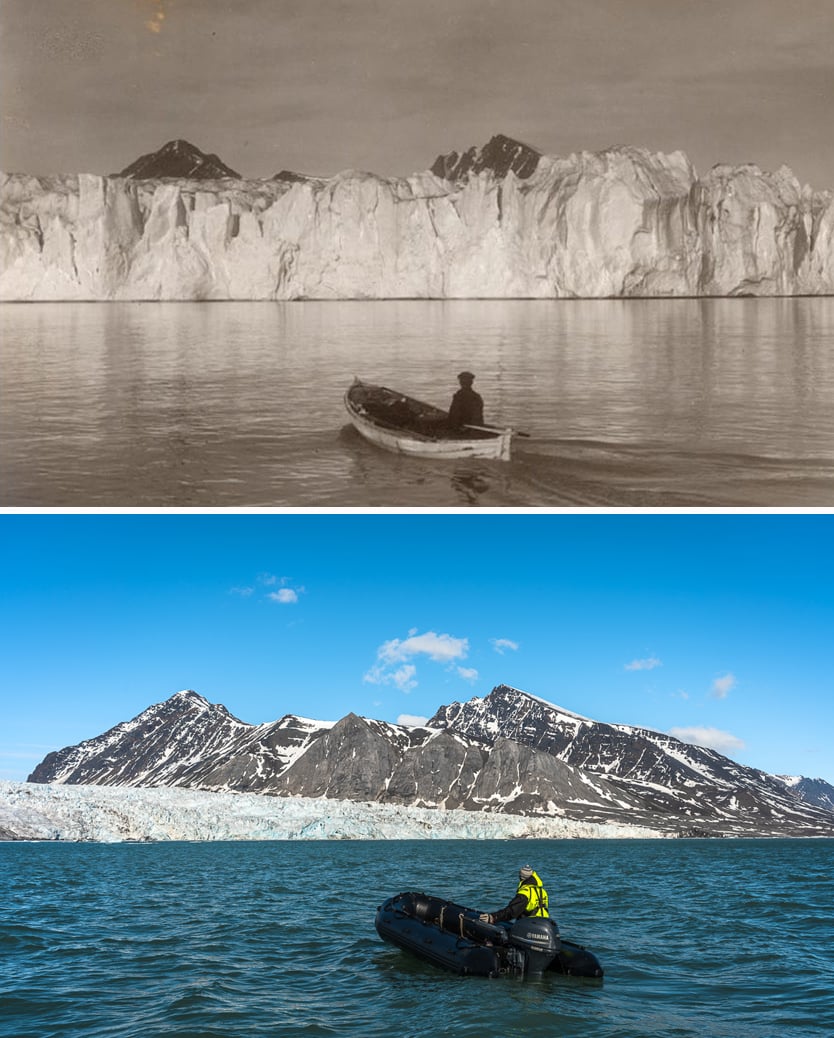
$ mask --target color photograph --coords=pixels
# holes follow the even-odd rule
[[[823,515],[370,514],[349,515],[18,515],[2,517],[1,683],[7,691],[0,761],[0,876],[11,907],[0,927],[7,953],[5,1034],[192,1035],[407,1035],[482,1034],[720,1038],[728,1034],[824,1036],[834,1027],[829,950],[834,803],[831,517]]]

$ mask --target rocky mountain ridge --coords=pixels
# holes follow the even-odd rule
[[[500,178],[504,178],[511,172],[521,179],[527,179],[534,173],[542,156],[540,152],[525,144],[500,134],[495,136],[483,147],[471,147],[462,154],[455,151],[438,157],[430,168],[434,175],[450,181],[461,181],[484,172],[490,172]]]
[[[483,147],[472,146],[461,154],[456,151],[437,157],[430,168],[433,174],[446,180],[459,181],[486,171],[502,178],[511,172],[524,180],[535,171],[542,156],[536,149],[498,133]],[[138,179],[176,178],[198,180],[213,180],[225,178],[242,179],[240,174],[227,165],[215,154],[206,154],[198,147],[183,139],[168,142],[156,151],[141,156],[122,170],[117,176]],[[272,180],[302,181],[320,179],[289,170],[282,170],[273,176]]]
[[[718,166],[700,177],[682,151],[666,154],[630,147],[553,158],[499,134],[483,147],[438,157],[430,170],[392,179],[352,169],[324,179],[283,171],[270,180],[241,180],[223,164],[190,163],[188,176],[144,178],[143,170],[159,169],[151,161],[129,176],[0,174],[0,300],[510,298],[529,299],[834,294],[834,198],[801,185],[786,166],[772,174],[752,165]]]
[[[834,811],[834,786],[820,779],[814,779],[802,776],[778,776],[779,780],[794,792],[802,801],[811,805]]]
[[[198,148],[183,139],[166,142],[158,151],[141,156],[118,174],[119,177],[137,179],[175,178],[201,180],[212,180],[226,177],[241,180],[240,174],[230,168],[215,154],[206,155]]]
[[[249,725],[192,691],[181,692],[95,738],[48,755],[29,777],[29,782],[190,788],[207,791],[252,793],[559,818],[596,824],[636,826],[674,835],[834,835],[834,809],[806,802],[789,781],[737,764],[722,755],[649,730],[591,721],[508,686],[498,686],[485,698],[442,706],[426,726],[410,727],[364,718],[350,713],[337,722],[318,722],[292,715],[261,725]],[[834,794],[834,788],[815,779],[818,793]]]

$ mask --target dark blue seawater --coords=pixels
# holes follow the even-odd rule
[[[714,841],[433,841],[162,844],[0,844],[0,1035],[16,1038],[157,1038],[246,1038],[250,1036],[496,1036],[614,1038],[791,1038],[834,1035],[834,841]],[[516,869],[523,860],[533,862],[546,882],[564,936],[582,942],[598,954],[607,972],[603,983],[551,976],[536,980],[462,978],[442,972],[379,940],[373,925],[375,908],[390,893],[417,888],[485,909],[503,905],[513,892]]]

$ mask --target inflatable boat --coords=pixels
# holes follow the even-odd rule
[[[478,911],[421,893],[405,892],[392,897],[377,909],[375,927],[381,938],[433,964],[463,975],[494,977],[506,975],[539,976],[549,971],[575,977],[602,978],[603,970],[596,956],[581,946],[561,939],[556,923],[550,918],[532,917],[494,925],[480,921]]]

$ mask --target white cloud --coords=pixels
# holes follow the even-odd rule
[[[305,589],[300,586],[291,586],[292,580],[288,577],[281,577],[268,573],[261,573],[257,575],[256,586],[246,585],[236,586],[231,589],[230,593],[245,598],[251,597],[258,588],[277,588],[277,590],[267,592],[265,597],[269,600],[283,604],[294,604],[298,602],[300,594],[304,593]]]
[[[382,644],[377,651],[377,661],[364,676],[363,681],[375,684],[392,684],[404,691],[409,691],[417,685],[415,664],[409,662],[416,657],[423,656],[434,662],[445,664],[451,668],[456,661],[466,659],[469,647],[467,638],[456,638],[448,634],[438,634],[432,631],[419,635],[416,629],[411,629],[406,639],[392,639]],[[477,678],[477,673],[458,667],[459,674],[469,680],[473,680],[472,673]]]
[[[625,670],[630,671],[651,670],[662,665],[662,661],[655,657],[648,657],[650,658],[636,659],[624,665]]]
[[[412,630],[406,640],[394,639],[383,644],[377,652],[378,659],[391,663],[409,659],[416,655],[424,654],[436,662],[452,662],[466,657],[468,650],[468,640],[453,637],[447,634],[439,635],[431,631],[421,635]]]
[[[269,592],[268,599],[284,604],[292,604],[298,602],[298,594],[293,588],[284,587],[275,592]]]
[[[518,643],[506,638],[500,638],[496,639],[491,639],[491,643],[495,651],[502,655],[507,650],[517,651],[519,647]]]
[[[416,673],[416,667],[412,664],[405,664],[386,677],[386,681],[392,683],[402,691],[409,691],[416,686],[417,682],[413,679]]]
[[[426,725],[428,721],[428,718],[423,716],[406,714],[400,714],[397,718],[396,724],[412,727],[422,727]]]
[[[731,672],[714,680],[712,687],[711,696],[714,698],[722,699],[726,698],[729,693],[737,684],[737,680]]]
[[[363,680],[368,683],[375,684],[390,684],[405,692],[411,691],[417,684],[415,677],[417,667],[413,664],[404,664],[399,668],[392,670],[387,669],[383,663],[377,663],[364,675]]]
[[[681,741],[716,750],[722,753],[745,749],[745,744],[742,740],[728,732],[710,727],[699,727],[677,727],[669,729],[669,734]]]
[[[258,575],[258,582],[262,587],[278,589],[265,594],[268,600],[282,604],[294,604],[298,602],[300,594],[304,593],[304,588],[299,586],[291,587],[291,578],[284,576],[279,577],[269,573],[262,573]]]
[[[460,677],[467,681],[472,682],[476,681],[479,675],[477,669],[471,668],[457,667],[457,671]]]

